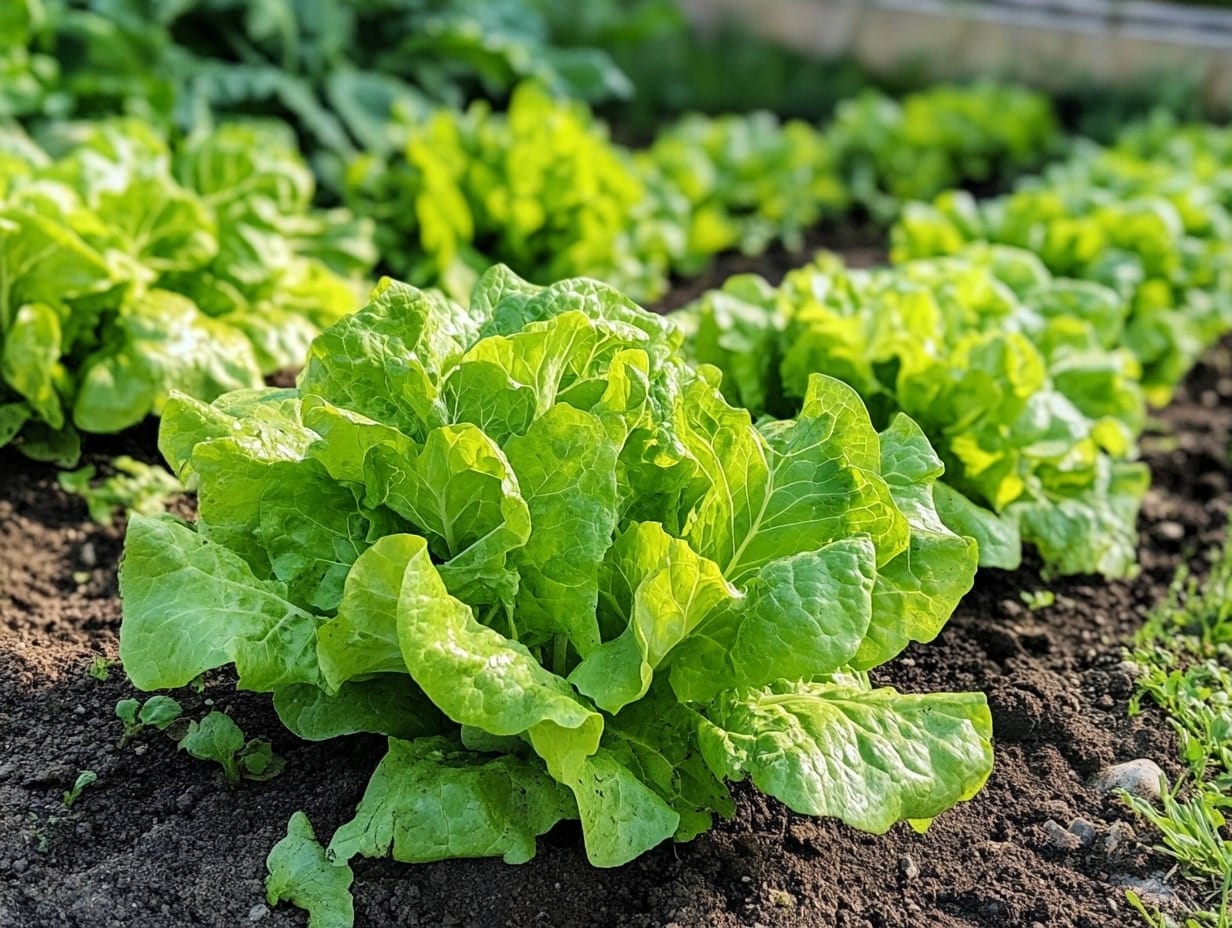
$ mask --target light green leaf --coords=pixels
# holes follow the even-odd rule
[[[880,565],[897,555],[907,545],[907,522],[893,503],[888,487],[880,476],[879,443],[864,406],[851,388],[830,378],[814,374],[798,420],[766,423],[759,432],[751,429],[747,413],[729,408],[705,383],[692,384],[686,392],[679,432],[711,485],[697,505],[685,535],[697,552],[718,562],[728,580],[739,585],[770,561],[819,547],[838,538],[865,533],[872,538]]]
[[[31,302],[18,310],[11,326],[0,341],[0,377],[29,403],[34,412],[53,429],[60,429],[64,423],[64,414],[56,387],[57,378],[62,372],[59,359],[63,350],[59,317],[49,305]]]
[[[727,693],[704,712],[707,719],[701,730],[701,748],[715,773],[737,781],[750,776],[757,787],[804,814],[834,816],[857,828],[881,834],[903,819],[928,819],[975,794],[992,771],[991,718],[983,694],[904,695],[889,688],[868,691],[824,683],[782,683],[761,689]]]
[[[317,632],[317,651],[322,677],[330,690],[336,690],[350,680],[376,673],[403,673],[407,671],[398,637],[397,617],[404,576],[408,565],[424,548],[424,539],[408,534],[396,534],[380,538],[357,559],[346,578],[344,591],[336,617],[325,622]]]
[[[143,691],[185,686],[202,672],[234,662],[244,689],[267,692],[296,683],[316,683],[319,678],[315,650],[316,619],[287,600],[281,584],[259,582],[243,559],[223,546],[210,543],[193,530],[169,517],[134,516],[129,523],[125,557],[120,568],[120,589],[126,608],[120,638],[120,656],[133,683]]]
[[[478,727],[494,735],[514,735],[538,730],[555,743],[567,745],[568,753],[586,756],[596,750],[603,725],[602,717],[585,706],[565,680],[543,667],[524,645],[476,622],[470,608],[448,593],[422,539],[414,538],[405,544],[409,557],[405,565],[397,608],[398,637],[407,669],[431,700],[456,723]]]
[[[608,619],[625,630],[589,653],[570,675],[569,681],[606,711],[614,714],[648,692],[654,672],[677,644],[683,641],[720,604],[732,601],[739,593],[726,583],[716,564],[695,554],[685,541],[670,537],[658,523],[631,523],[617,539],[605,560],[600,584],[604,608],[612,613]]]
[[[287,901],[309,912],[308,928],[352,928],[354,921],[353,901],[350,892],[353,875],[351,868],[344,862],[332,862],[318,842],[307,816],[298,810],[290,819],[286,835],[273,848],[267,858],[266,900],[271,906]]]
[[[302,684],[282,688],[274,692],[274,707],[283,723],[297,736],[306,740],[319,741],[361,732],[368,732],[406,739],[444,733],[451,724],[427,699],[404,673],[381,673],[362,680],[353,680],[342,684],[336,694],[329,694],[317,686]]]
[[[617,525],[616,451],[599,420],[590,414],[563,404],[553,407],[534,422],[524,435],[511,439],[504,448],[530,512],[532,530],[524,546],[513,552],[511,559],[521,578],[516,604],[520,638],[525,641],[563,634],[584,657],[601,642],[596,617],[599,567]]]
[[[911,641],[930,642],[940,631],[962,598],[972,587],[978,560],[978,548],[974,539],[960,537],[944,526],[933,505],[933,484],[945,469],[918,425],[901,413],[881,435],[882,473],[900,510],[906,514],[910,529],[909,547],[879,570],[873,592],[873,617],[865,640],[851,662],[856,669],[868,669],[891,659]]]
[[[442,297],[385,279],[373,293],[371,302],[356,314],[348,316],[321,334],[312,344],[299,384],[302,395],[316,395],[422,440],[431,429],[445,423],[445,411],[439,399],[436,378],[465,348],[475,335],[469,314]]]
[[[447,738],[421,738],[410,742],[391,738],[388,752],[374,772],[353,819],[337,829],[327,852],[334,861],[346,862],[357,854],[379,858],[391,853],[395,860],[416,863],[455,858],[501,856],[507,864],[523,863],[535,856],[536,838],[561,820],[576,815],[570,795],[542,771],[538,762],[508,755],[489,759],[462,749]]]
[[[959,535],[976,539],[979,551],[979,566],[1013,570],[1020,566],[1022,550],[1018,526],[1015,520],[1003,515],[998,515],[978,505],[943,481],[934,484],[934,499],[938,514],[946,526]]]

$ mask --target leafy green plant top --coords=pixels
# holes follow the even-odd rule
[[[86,770],[79,773],[72,787],[63,793],[62,802],[63,806],[67,809],[72,807],[80,797],[85,789],[96,782],[98,777],[94,771]]]
[[[447,108],[407,125],[405,145],[397,158],[362,155],[347,167],[347,200],[357,213],[375,218],[382,258],[400,274],[420,284],[438,286],[455,296],[466,296],[481,271],[494,261],[508,263],[530,278],[552,280],[585,273],[617,286],[634,287],[641,296],[654,297],[667,286],[663,269],[650,266],[652,257],[633,250],[634,219],[646,193],[627,151],[609,142],[606,129],[579,103],[554,99],[538,84],[520,84],[504,113],[480,101],[462,112]]]
[[[835,379],[813,376],[796,419],[761,424],[723,401],[714,370],[685,365],[675,329],[604,285],[585,279],[536,288],[499,266],[482,276],[466,309],[435,294],[384,280],[368,306],[316,338],[296,390],[239,391],[209,404],[176,396],[165,411],[159,443],[174,471],[198,489],[199,521],[133,517],[123,561],[121,655],[139,688],[180,687],[210,668],[234,663],[243,689],[270,692],[283,723],[302,737],[318,740],[365,730],[391,737],[357,812],[329,841],[329,858],[339,866],[357,854],[414,862],[481,855],[523,862],[535,853],[535,838],[561,819],[580,819],[588,858],[600,867],[622,864],[669,837],[687,841],[733,809],[725,782],[748,779],[803,813],[836,816],[856,827],[880,833],[897,821],[929,819],[978,790],[991,769],[990,719],[980,694],[908,695],[870,686],[866,671],[938,632],[974,578],[976,543],[943,527],[932,496],[942,465],[916,424],[900,415],[877,433],[856,393]]]
[[[121,700],[116,704],[115,711],[116,716],[124,725],[123,742],[133,738],[147,727],[152,727],[160,731],[164,731],[182,716],[182,707],[174,698],[163,695],[154,695],[143,703],[135,698],[128,698]]]
[[[736,276],[673,319],[688,334],[687,348],[692,359],[720,367],[726,396],[759,414],[790,415],[800,409],[811,378],[819,372],[842,379],[860,393],[876,422],[885,423],[901,411],[913,417],[933,441],[948,470],[936,496],[942,521],[980,541],[981,564],[1010,568],[1018,566],[1023,539],[1036,545],[1050,569],[1063,573],[1097,572],[1112,576],[1131,574],[1136,564],[1136,515],[1149,475],[1135,460],[1144,411],[1136,358],[1118,348],[1126,307],[1113,291],[1088,283],[1053,278],[1029,252],[979,245],[954,258],[913,261],[894,268],[849,271],[829,255],[789,274],[777,290],[754,276]]]
[[[358,306],[357,280],[375,258],[365,225],[338,211],[323,213],[310,208],[314,182],[285,128],[271,123],[231,124],[189,138],[174,150],[149,124],[128,119],[86,125],[62,124],[46,139],[46,151],[13,129],[0,134],[0,443],[14,442],[29,456],[70,464],[77,458],[80,432],[117,432],[160,410],[172,389],[209,399],[235,388],[260,386],[262,375],[296,362],[319,329]]]
[[[691,114],[666,127],[647,150],[637,153],[638,166],[658,205],[657,224],[684,231],[683,238],[662,236],[674,272],[691,276],[702,272],[717,253],[732,250],[756,256],[775,243],[797,251],[804,246],[804,234],[824,217],[836,215],[847,207],[847,192],[837,170],[833,148],[824,132],[797,119],[782,124],[772,113],[761,111],[750,114],[713,117]]]
[[[178,740],[178,748],[199,759],[214,761],[221,766],[228,783],[234,787],[242,778],[260,781],[274,778],[281,773],[285,765],[283,759],[273,753],[270,742],[261,738],[246,739],[240,727],[225,713],[213,710],[199,721],[190,722],[186,731]]]
[[[74,471],[62,471],[57,477],[59,485],[67,491],[83,497],[92,519],[101,524],[109,524],[117,511],[150,515],[165,510],[168,500],[182,493],[183,487],[178,480],[162,467],[142,462],[121,454],[108,463],[112,473],[96,481],[97,468],[92,464]]]

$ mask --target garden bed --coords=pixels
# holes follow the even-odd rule
[[[411,866],[384,861],[357,863],[355,892],[358,925],[860,926],[1104,926],[1130,920],[1122,887],[1160,875],[1168,866],[1124,830],[1131,818],[1120,802],[1085,785],[1104,764],[1148,756],[1176,775],[1175,746],[1161,715],[1126,716],[1132,681],[1121,662],[1121,645],[1164,594],[1179,562],[1190,557],[1199,569],[1226,524],[1232,430],[1232,355],[1227,341],[1194,370],[1146,444],[1155,482],[1141,514],[1141,575],[1129,583],[1086,578],[1044,581],[1033,563],[1014,573],[984,570],[940,638],[928,647],[913,647],[875,676],[906,691],[983,690],[992,704],[998,753],[990,783],[974,800],[942,815],[923,837],[900,824],[883,838],[795,815],[750,789],[737,788],[737,817],[687,845],[664,845],[624,868],[599,871],[587,865],[576,824],[559,826],[541,841],[537,859],[516,868],[491,859]],[[182,693],[186,714],[198,718],[210,703],[226,710],[250,736],[268,737],[288,764],[278,778],[229,790],[215,769],[185,755],[166,736],[148,733],[121,747],[113,706],[132,691],[117,666],[104,681],[87,672],[95,657],[115,657],[120,616],[115,574],[122,532],[87,521],[84,503],[57,488],[53,469],[0,451],[7,492],[0,502],[0,926],[302,926],[304,914],[287,906],[270,911],[263,905],[264,860],[294,810],[304,809],[322,835],[349,818],[384,747],[380,738],[358,737],[315,745],[284,732],[266,696],[235,692],[230,674],[212,673],[202,694]],[[91,452],[98,462],[120,451],[156,461],[155,430],[148,425]],[[1085,849],[1064,850],[1046,822],[1067,826],[1080,817],[1095,826],[1095,840]],[[85,768],[99,774],[69,811],[60,797]],[[740,268],[782,274],[786,258],[773,255]],[[1021,596],[1051,590],[1056,604],[1031,610]]]

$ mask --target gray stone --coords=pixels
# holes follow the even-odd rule
[[[1107,767],[1097,773],[1092,782],[1093,787],[1103,792],[1111,792],[1123,790],[1142,798],[1156,800],[1160,798],[1163,770],[1153,761],[1146,758],[1140,758],[1131,761]]]
[[[248,920],[251,922],[258,922],[269,916],[270,910],[266,904],[256,904],[248,911]]]
[[[1077,851],[1083,846],[1080,838],[1063,827],[1053,819],[1048,819],[1042,825],[1045,846],[1065,852]]]
[[[1068,831],[1079,839],[1083,847],[1088,847],[1094,842],[1097,832],[1096,826],[1088,820],[1081,818],[1076,818],[1069,825]]]

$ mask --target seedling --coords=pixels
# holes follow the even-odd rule
[[[160,731],[164,730],[181,716],[182,708],[176,700],[168,696],[156,695],[147,700],[143,706],[137,699],[129,698],[117,702],[115,714],[124,724],[123,743],[134,737],[147,727],[153,727]]]
[[[1036,591],[1021,591],[1020,597],[1030,610],[1035,611],[1049,607],[1055,604],[1056,598],[1054,591],[1044,589]]]
[[[94,657],[87,671],[89,676],[103,683],[109,679],[111,669],[119,663],[117,659],[110,659],[99,655]]]
[[[258,738],[245,740],[244,733],[230,717],[219,711],[212,711],[199,722],[191,722],[187,732],[179,742],[179,747],[198,759],[212,760],[221,765],[228,783],[235,787],[242,778],[260,781],[271,779],[280,773],[285,765],[283,759],[273,753],[271,744],[267,740]]]
[[[98,778],[96,772],[89,770],[85,770],[78,775],[72,787],[68,790],[64,792],[62,801],[65,808],[71,808],[81,795],[85,788],[96,782]]]

